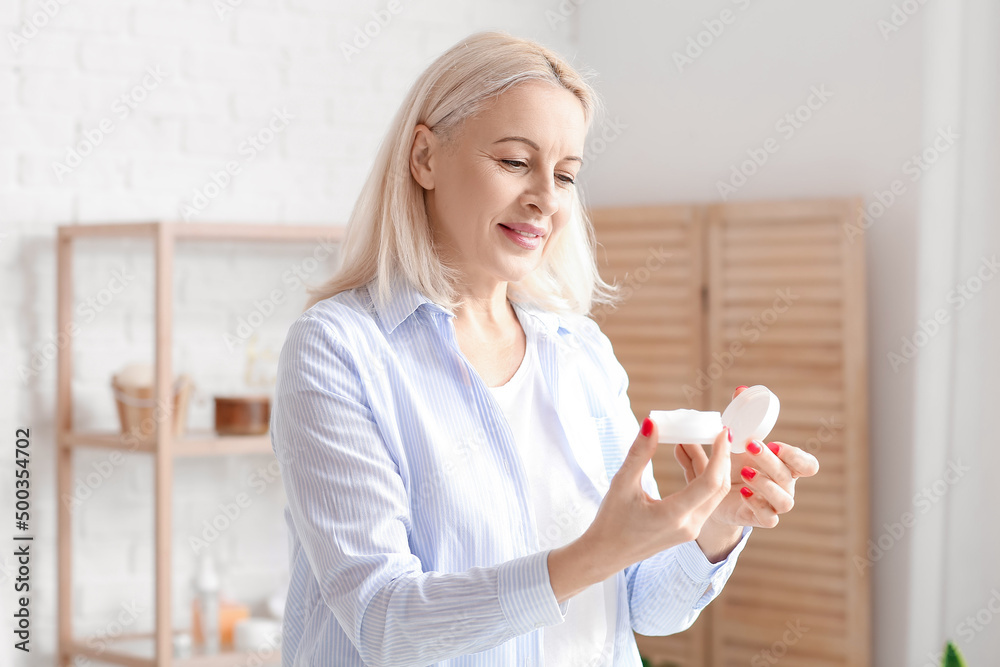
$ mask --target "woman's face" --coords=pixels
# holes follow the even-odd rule
[[[498,281],[518,282],[541,264],[569,219],[577,174],[581,168],[586,129],[582,104],[569,90],[546,83],[529,81],[506,91],[489,107],[464,121],[450,142],[444,143],[424,125],[418,126],[411,155],[411,173],[425,189],[425,200],[435,241],[445,262],[460,269],[472,288],[487,289]],[[513,230],[527,228],[539,236],[526,238]]]

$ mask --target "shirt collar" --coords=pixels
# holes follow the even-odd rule
[[[454,313],[434,302],[416,288],[405,278],[399,277],[394,280],[387,303],[380,305],[373,299],[377,289],[378,279],[374,279],[367,284],[375,311],[387,334],[391,334],[399,325],[425,304],[427,309],[451,318],[455,317]],[[511,302],[513,307],[532,318],[542,331],[555,338],[564,333],[574,333],[569,319],[557,313],[547,311],[532,305]]]

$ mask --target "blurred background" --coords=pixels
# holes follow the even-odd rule
[[[151,238],[79,237],[73,244],[71,307],[77,330],[60,331],[57,320],[57,226],[163,221],[201,225],[320,226],[332,235],[323,242],[303,236],[263,243],[212,238],[177,242],[173,262],[172,370],[193,380],[186,402],[186,430],[214,432],[215,397],[267,395],[285,332],[307,300],[304,285],[320,283],[337,264],[336,226],[345,224],[384,133],[411,82],[437,55],[473,31],[499,29],[540,41],[593,75],[608,112],[590,134],[580,186],[592,209],[675,206],[714,212],[720,204],[861,200],[858,218],[838,224],[863,257],[862,307],[852,312],[867,352],[857,379],[867,416],[856,468],[831,465],[846,480],[860,480],[863,539],[838,546],[840,568],[858,596],[850,605],[867,628],[857,636],[870,663],[837,656],[822,631],[742,637],[738,655],[710,628],[695,631],[687,664],[746,664],[751,655],[762,665],[938,665],[943,642],[954,638],[972,664],[995,664],[1000,649],[1000,501],[996,497],[997,435],[987,420],[1000,396],[998,252],[1000,248],[1000,3],[990,0],[797,3],[787,0],[685,2],[385,0],[341,3],[313,0],[0,0],[0,330],[0,418],[8,452],[0,460],[0,506],[14,529],[16,429],[30,428],[31,524],[30,654],[15,648],[18,567],[12,539],[0,549],[1,610],[6,630],[0,663],[27,667],[57,664],[57,611],[72,619],[74,635],[96,665],[112,640],[154,628],[154,456],[143,451],[74,446],[69,496],[56,491],[57,350],[71,341],[74,430],[114,433],[124,426],[110,378],[130,365],[154,363],[155,248]],[[211,571],[232,614],[276,619],[287,578],[283,491],[268,444],[252,439],[238,452],[177,458],[172,467],[171,624],[188,629],[202,553],[212,553]],[[58,610],[56,517],[60,506],[72,509],[72,606]],[[597,240],[613,247],[614,226],[604,222]],[[740,612],[754,617],[752,599]]]

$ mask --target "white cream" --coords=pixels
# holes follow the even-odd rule
[[[650,417],[657,425],[658,443],[685,444],[712,444],[723,427],[720,413],[712,411],[700,411],[688,409],[679,409],[667,411],[650,411]]]

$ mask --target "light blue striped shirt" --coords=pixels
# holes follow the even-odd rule
[[[401,280],[385,308],[375,306],[366,285],[318,302],[292,323],[280,354],[270,433],[286,491],[291,573],[283,626],[283,667],[439,666],[446,667],[542,667],[543,628],[562,622],[573,598],[558,604],[548,578],[547,551],[539,549],[525,471],[506,418],[484,382],[459,349],[450,313]],[[601,499],[640,429],[627,396],[628,379],[608,339],[590,317],[561,315],[514,303],[521,326],[537,336],[536,354],[559,416],[565,441],[579,466],[577,475]],[[613,656],[602,656],[601,666],[640,667],[633,631],[648,635],[666,635],[687,629],[726,583],[752,529],[747,526],[729,558],[711,565],[694,540],[668,549],[617,573],[619,597]],[[641,477],[644,490],[659,499],[651,462]]]

